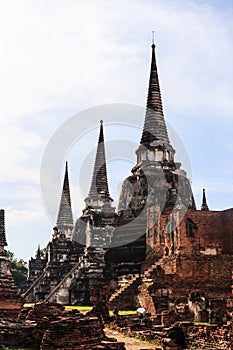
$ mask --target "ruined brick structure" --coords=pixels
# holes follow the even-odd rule
[[[32,258],[29,262],[29,271],[27,283],[22,285],[21,293],[28,302],[35,301],[44,300],[51,292],[74,267],[77,263],[79,256],[83,253],[84,247],[73,242],[72,241],[73,218],[70,195],[68,171],[68,166],[66,162],[65,174],[62,191],[60,204],[58,212],[57,224],[53,229],[53,234],[52,239],[48,244],[46,248],[46,257],[42,258],[37,252],[36,260]],[[69,305],[69,297],[66,301]]]
[[[175,151],[170,142],[164,117],[155,54],[155,47],[153,43],[150,76],[145,119],[139,147],[136,151],[137,161],[130,176],[124,180],[121,191],[118,210],[112,207],[112,199],[109,193],[104,142],[103,124],[101,120],[97,150],[90,190],[81,216],[73,225],[67,164],[57,222],[52,240],[48,245],[46,260],[41,265],[41,275],[35,280],[32,270],[29,275],[31,285],[24,294],[28,301],[43,300],[67,304],[71,303],[88,304],[103,288],[105,293],[100,295],[103,300],[109,299],[110,306],[129,308],[143,306],[154,315],[173,308],[175,304],[190,305],[190,309],[200,319],[208,316],[212,321],[217,320],[215,300],[226,300],[221,320],[228,316],[232,305],[231,295],[233,262],[233,209],[218,211],[209,210],[204,190],[201,210],[197,210],[189,181],[180,163],[175,162]],[[104,284],[109,286],[108,290],[103,287]],[[32,261],[30,267],[33,271]]]
[[[105,296],[109,296],[108,288],[101,279],[95,281],[96,275],[96,271],[93,278],[90,268],[89,275],[90,282],[89,287],[91,291],[92,301],[94,305],[93,309],[89,314],[84,315],[76,310],[66,310],[62,305],[50,303],[37,303],[32,307],[24,307],[25,300],[18,294],[18,289],[15,284],[10,269],[10,262],[5,247],[7,245],[5,231],[4,210],[0,210],[0,347],[4,348],[29,348],[45,350],[52,349],[76,349],[95,350],[99,349],[106,350],[114,349],[117,350],[125,350],[124,342],[119,342],[115,339],[106,337],[104,330],[104,325],[103,321],[109,317],[108,312],[108,308],[101,302]],[[98,266],[101,270],[101,260],[103,261],[103,254],[98,254],[99,259]],[[45,266],[45,273],[52,271],[51,267]],[[36,260],[41,259],[38,247]],[[40,265],[40,261],[37,265],[34,261],[37,270]],[[34,284],[35,285],[39,284],[36,278]],[[40,280],[44,278],[43,272]],[[96,265],[93,270],[97,269]]]
[[[18,289],[15,284],[10,269],[10,262],[5,249],[7,245],[5,231],[5,216],[4,211],[2,208],[0,211],[0,318],[8,319],[12,319],[18,316],[19,313],[23,304],[23,300],[18,294]]]
[[[100,318],[95,315],[84,315],[76,310],[67,310],[62,306],[57,304],[37,303],[31,308],[27,307],[22,309],[17,319],[6,320],[1,318],[0,323],[0,344],[4,347],[18,349],[32,349],[49,350],[59,349],[74,350],[72,349],[95,350],[99,349],[106,350],[125,350],[124,343],[117,342],[115,339],[110,339],[105,336],[104,330],[104,326]]]

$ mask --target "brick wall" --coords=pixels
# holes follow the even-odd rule
[[[159,215],[159,208],[156,206],[148,209],[148,221],[147,248],[148,253],[152,251],[156,252],[157,256],[160,257],[163,255],[169,255],[176,252],[188,254],[194,254],[200,251],[204,254],[210,255],[227,254],[233,254],[233,209],[222,211],[205,211],[189,210],[187,211],[179,210],[171,212],[167,211]],[[189,232],[188,227],[191,227]]]
[[[221,213],[223,230],[222,232],[223,242],[223,247],[222,249],[224,254],[233,254],[233,209],[228,209],[230,210],[226,210]]]

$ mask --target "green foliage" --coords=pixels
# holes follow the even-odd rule
[[[8,250],[7,253],[7,255],[10,261],[12,262],[14,258],[14,253]]]
[[[18,260],[17,258],[14,258],[14,253],[7,251],[7,254],[9,258],[11,265],[11,272],[15,282],[18,287],[19,284],[27,279],[27,274],[28,270],[27,267],[27,263],[22,259]]]

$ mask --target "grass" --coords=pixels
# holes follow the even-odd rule
[[[72,310],[85,311],[91,311],[93,307],[91,306],[75,306],[69,305],[64,307],[66,308],[64,309],[68,310]]]
[[[26,303],[25,302],[24,307],[30,307],[34,306],[34,303]],[[0,347],[0,349],[1,349],[1,348]]]
[[[133,314],[137,315],[137,311],[135,310],[119,310],[119,315],[133,315]],[[111,309],[109,312],[110,316],[113,316],[113,312]]]
[[[195,325],[206,325],[204,326],[209,325],[211,324],[207,322],[194,322]]]
[[[65,309],[70,310],[75,309],[81,312],[84,311],[91,311],[93,307],[91,306],[65,306]],[[130,315],[137,314],[137,311],[135,310],[119,310],[119,315]],[[109,312],[110,316],[113,316],[113,310],[110,310]]]
[[[66,308],[64,309],[69,310],[77,310],[81,312],[84,311],[86,312],[91,311],[93,307],[92,306],[88,306],[68,305],[64,307]],[[137,311],[135,310],[119,310],[119,315],[132,315],[137,314]],[[31,307],[35,304],[33,303],[27,303],[23,305],[26,307]],[[110,310],[109,312],[110,316],[113,316],[113,310]]]

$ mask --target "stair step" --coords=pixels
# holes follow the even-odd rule
[[[140,276],[138,273],[137,275],[135,275],[131,278],[127,280],[126,277],[124,277],[127,282],[126,284],[125,284],[121,287],[113,294],[112,295],[109,300],[111,302],[112,302],[117,298],[123,293],[127,291]]]

